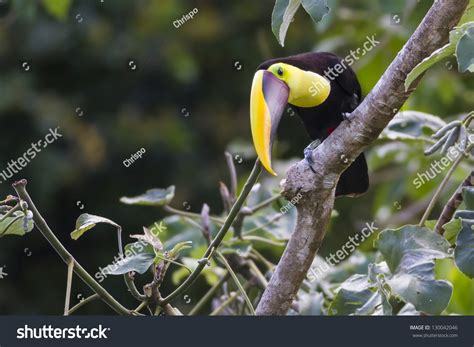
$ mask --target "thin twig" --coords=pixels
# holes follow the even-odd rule
[[[249,260],[248,263],[251,270],[261,283],[264,288],[268,285],[268,281],[267,280],[255,263],[251,260]]]
[[[184,211],[174,208],[168,205],[167,205],[163,207],[165,211],[169,212],[169,213],[191,218],[196,219],[201,219],[201,215],[196,213]],[[226,221],[218,217],[210,216],[210,220],[219,225],[223,225]]]
[[[142,302],[141,302],[139,306],[133,311],[137,313],[138,313],[148,305],[149,304],[145,301],[144,301]]]
[[[264,257],[261,253],[256,250],[257,249],[252,248],[250,252],[254,256],[267,267],[270,271],[274,269],[276,265],[271,262]]]
[[[278,213],[263,224],[255,227],[244,232],[243,235],[248,235],[263,228],[267,226],[269,226],[278,221],[284,214],[280,213]]]
[[[245,300],[250,311],[252,315],[255,315],[255,311],[251,302],[249,298],[241,284],[237,276],[229,264],[226,259],[220,252],[216,251],[216,254],[219,259],[224,265],[228,271],[236,285],[241,293],[241,294]]]
[[[68,315],[70,315],[80,308],[88,303],[101,298],[100,297],[98,294],[94,294],[90,296],[81,301],[70,309],[68,313]]]
[[[436,232],[442,235],[444,232],[443,226],[452,219],[454,214],[463,201],[463,188],[466,187],[474,186],[474,171],[471,172],[462,183],[458,187],[444,207],[442,212],[438,220],[434,229]]]
[[[250,207],[249,214],[253,214],[262,209],[270,205],[274,202],[282,198],[283,197],[279,194],[274,196],[273,196],[259,203],[252,207]]]
[[[219,314],[228,306],[235,301],[238,297],[238,293],[236,292],[232,292],[228,295],[230,296],[220,304],[214,311],[210,313],[210,316],[215,316]]]
[[[69,315],[70,300],[72,284],[73,271],[74,267],[74,261],[75,260],[71,259],[68,264],[67,278],[66,295],[65,300],[64,315],[67,316]]]
[[[214,284],[209,290],[199,301],[191,310],[188,315],[196,315],[203,307],[214,295],[222,285],[229,277],[229,273],[227,271],[224,276],[221,277],[219,281]]]
[[[130,292],[133,297],[139,301],[143,301],[147,300],[147,297],[139,292],[135,284],[132,273],[130,272],[124,275],[125,282],[129,292]]]
[[[258,242],[265,243],[269,245],[281,247],[286,245],[285,244],[284,242],[278,242],[267,239],[259,236],[247,235],[242,237],[243,240]]]

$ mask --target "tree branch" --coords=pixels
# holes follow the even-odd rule
[[[435,231],[440,234],[444,234],[443,226],[451,220],[454,214],[463,201],[463,196],[462,192],[464,187],[474,186],[474,171],[471,172],[455,191],[451,197],[448,202],[444,207],[435,227]]]
[[[416,30],[369,94],[353,113],[351,122],[343,122],[322,144],[313,151],[314,167],[317,174],[313,174],[305,161],[301,161],[291,167],[283,184],[283,196],[290,200],[299,193],[303,196],[296,206],[298,213],[297,224],[281,259],[257,308],[257,315],[282,315],[287,312],[323,240],[334,203],[334,192],[340,175],[357,157],[361,152],[375,140],[393,117],[416,87],[418,80],[414,82],[411,89],[405,92],[404,83],[407,74],[423,59],[447,42],[449,32],[460,19],[468,3],[468,0],[436,0]]]

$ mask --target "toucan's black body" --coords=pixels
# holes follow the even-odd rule
[[[353,70],[337,56],[331,53],[319,52],[313,52],[269,60],[261,64],[256,70],[266,69],[275,63],[285,63],[296,67],[302,70],[314,72],[325,77],[330,81],[331,89],[329,96],[321,105],[309,108],[299,107],[290,104],[298,114],[302,120],[309,135],[312,140],[318,139],[322,141],[343,121],[343,114],[350,113],[358,106],[361,101],[361,87]],[[361,194],[367,191],[369,184],[367,163],[363,152],[341,176],[336,191],[336,196]],[[337,73],[333,67],[338,64],[345,66],[343,73]],[[331,68],[334,74],[327,73]]]

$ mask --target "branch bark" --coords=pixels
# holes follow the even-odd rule
[[[303,196],[296,206],[298,213],[296,226],[283,255],[256,310],[257,315],[283,315],[288,311],[302,283],[323,240],[334,203],[334,192],[340,175],[357,157],[361,152],[375,140],[414,90],[419,80],[414,82],[411,89],[405,92],[404,83],[406,76],[420,61],[448,42],[449,31],[457,24],[468,4],[468,0],[436,0],[418,27],[369,94],[353,113],[351,122],[343,122],[322,144],[313,151],[314,167],[317,174],[313,174],[305,161],[300,161],[291,167],[282,185],[284,197],[290,200],[299,193]]]

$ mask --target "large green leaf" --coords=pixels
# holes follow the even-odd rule
[[[133,197],[122,197],[120,200],[122,203],[132,205],[160,206],[166,205],[170,203],[174,196],[175,190],[175,186],[171,186],[165,189],[156,188],[148,190],[143,194]]]
[[[405,82],[405,90],[407,90],[414,81],[424,72],[433,65],[438,62],[454,54],[455,50],[455,46],[451,43],[449,43],[444,46],[436,50],[428,57],[422,60],[407,76]]]
[[[441,118],[427,113],[409,110],[411,111],[404,111],[400,112],[391,120],[386,128],[382,133],[380,137],[382,139],[386,139],[402,141],[415,141],[434,142],[430,137],[431,134],[441,127],[445,126],[447,124]]]
[[[472,31],[474,26],[474,22],[469,22],[455,28],[450,32],[449,39],[449,43],[433,52],[430,56],[422,60],[407,76],[405,82],[405,90],[407,90],[416,78],[417,78],[430,67],[441,60],[450,56],[456,52],[457,56],[459,53],[462,57],[460,61],[458,56],[458,62],[460,71],[463,72],[461,68],[461,63],[464,70],[465,71],[473,68],[473,63],[472,56],[473,58],[472,47],[473,43],[472,38]],[[461,47],[461,53],[458,52],[460,40],[464,38]],[[464,35],[469,32],[471,33],[467,36]]]
[[[451,256],[448,252],[450,246],[446,239],[440,235],[431,231],[427,228],[414,225],[408,225],[397,229],[386,229],[379,234],[376,242],[376,246],[380,251],[386,261],[388,266],[392,273],[396,272],[402,261],[405,255],[415,256],[417,250],[427,259],[439,259]]]
[[[125,257],[121,260],[108,266],[106,274],[115,275],[122,275],[133,271],[142,274],[146,272],[153,263],[155,258],[155,252],[152,245],[148,244],[143,241],[138,241],[131,244],[127,244],[124,249]]]
[[[458,63],[458,67],[459,71],[463,73],[467,71],[474,72],[474,27],[469,27],[466,31],[461,37],[458,42],[456,46],[456,55]]]
[[[459,232],[462,228],[462,224],[461,219],[457,218],[453,218],[452,220],[444,225],[443,224],[444,233],[444,237],[448,240],[451,245],[454,245],[456,241],[456,238]]]
[[[42,3],[47,12],[54,17],[59,20],[64,21],[67,17],[69,10],[71,6],[72,0],[42,0]]]
[[[314,23],[320,22],[325,15],[329,13],[329,8],[327,4],[327,0],[276,0],[272,15],[272,30],[280,45],[284,46],[285,38],[290,24],[293,20],[294,16],[301,4],[305,10],[310,16]]]
[[[447,280],[453,285],[453,293],[449,305],[445,311],[445,312],[449,314],[451,313],[465,315],[474,315],[474,295],[470,295],[470,293],[474,293],[474,281],[461,272],[455,264],[454,259],[445,259],[436,261],[436,278]]]
[[[325,15],[329,13],[330,9],[327,4],[327,0],[301,0],[301,2],[302,6],[312,19],[314,23],[316,23],[320,22]]]
[[[94,227],[99,223],[103,223],[111,225],[115,227],[120,230],[120,226],[114,222],[106,218],[94,215],[88,214],[87,213],[79,216],[76,222],[75,230],[70,235],[73,240],[77,240],[86,232]]]
[[[303,316],[306,315],[314,316],[323,315],[323,309],[324,297],[322,293],[313,293],[315,292],[307,293],[303,292],[299,295],[298,306],[299,310],[298,313]]]
[[[387,277],[387,283],[390,287],[394,296],[401,298],[405,302],[413,304],[418,311],[430,314],[439,314],[448,306],[452,291],[452,287],[449,282],[436,280],[434,272],[435,259],[451,258],[449,242],[442,236],[426,228],[413,225],[407,225],[395,230],[389,229],[382,231],[379,235],[376,243],[393,275]]]
[[[384,262],[379,264],[369,264],[368,269],[369,275],[356,274],[350,277],[345,281],[341,285],[337,290],[337,293],[329,309],[329,314],[337,314],[371,315],[378,315],[382,314],[387,315],[392,315],[392,307],[389,302],[390,294],[385,287],[385,274],[389,274],[388,268]]]
[[[456,264],[461,271],[470,278],[473,279],[474,277],[474,219],[462,219],[462,229],[459,233],[457,237],[456,242],[455,255],[454,255]]]
[[[276,0],[272,15],[272,30],[274,34],[281,46],[284,46],[285,37],[290,24],[291,23],[296,12],[300,6],[302,0]]]
[[[448,306],[452,293],[452,286],[449,282],[441,280],[422,280],[414,276],[404,275],[388,281],[391,287],[405,302],[412,303],[417,310],[428,314],[439,315]]]
[[[358,291],[349,289],[341,288],[337,293],[334,299],[329,307],[328,313],[331,315],[348,315],[353,314],[359,309],[366,305],[369,301],[374,302],[374,294],[376,295],[379,293],[375,293],[369,289],[363,289]]]
[[[12,214],[12,216],[7,217],[0,222],[0,237],[8,235],[13,235],[22,236],[31,231],[34,227],[33,216],[32,212],[28,210],[26,216],[24,212],[20,211],[17,211]],[[0,219],[2,216],[0,214]]]

